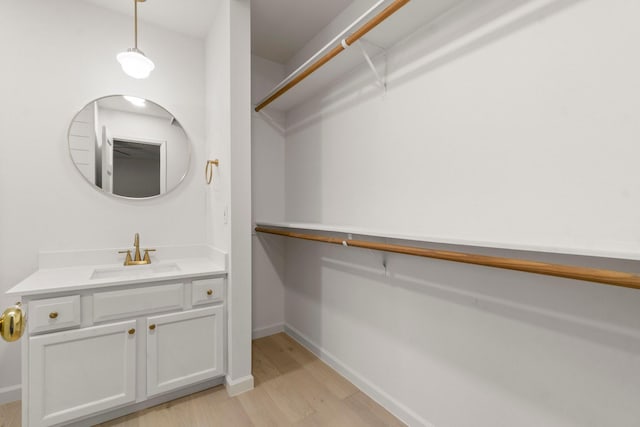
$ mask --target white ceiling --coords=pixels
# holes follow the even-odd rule
[[[138,20],[151,23],[194,37],[202,38],[207,35],[219,0],[148,0],[138,4]],[[133,17],[134,4],[132,0],[83,0],[101,7]]]
[[[284,63],[288,60],[335,17],[350,4],[353,0],[252,0],[252,52],[267,59],[277,62]],[[138,20],[155,24],[181,33],[200,38],[204,38],[209,31],[219,0],[148,0],[138,5]],[[98,6],[133,17],[133,0],[83,0]]]
[[[285,63],[321,30],[352,2],[352,0],[252,0],[252,52],[264,58],[281,63]]]

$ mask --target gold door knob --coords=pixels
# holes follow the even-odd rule
[[[135,334],[135,328],[130,329],[128,330],[128,334],[131,335]]]
[[[54,312],[56,311],[49,313],[49,318],[52,319],[56,319],[58,316],[58,312]]]
[[[207,292],[207,296],[208,294],[209,296],[213,295],[213,291],[214,290],[211,289],[207,290],[206,294]]]
[[[5,341],[12,342],[18,340],[23,334],[25,327],[25,318],[19,303],[16,303],[16,305],[5,310],[0,316],[0,335]]]
[[[149,328],[150,330],[154,330],[156,329],[156,325],[155,324],[151,324],[150,326],[149,324]]]

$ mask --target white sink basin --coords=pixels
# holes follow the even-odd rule
[[[120,278],[131,278],[152,276],[158,274],[176,272],[181,271],[178,265],[174,263],[161,263],[159,264],[154,264],[127,266],[94,269],[90,277],[91,280],[97,279]]]

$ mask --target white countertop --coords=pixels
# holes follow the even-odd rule
[[[155,263],[152,256],[152,263],[148,265],[136,266],[125,266],[120,262],[116,264],[96,264],[72,266],[61,264],[57,267],[41,262],[41,268],[7,291],[6,295],[27,296],[38,295],[62,292],[71,292],[126,285],[162,281],[181,280],[185,278],[194,278],[227,274],[226,258],[223,253],[221,256],[188,256],[183,258],[167,259]],[[96,270],[102,271],[109,270],[117,271],[119,274],[115,277],[99,278],[91,278]],[[169,271],[153,271],[167,266],[174,268]],[[42,268],[43,263],[48,268]]]

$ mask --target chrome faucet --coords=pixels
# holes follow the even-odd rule
[[[135,252],[133,260],[131,254],[131,250],[118,251],[121,253],[126,253],[124,264],[125,266],[150,264],[151,260],[148,252],[154,252],[157,249],[144,249],[144,257],[141,257],[139,239],[139,233],[135,233],[134,242]]]

